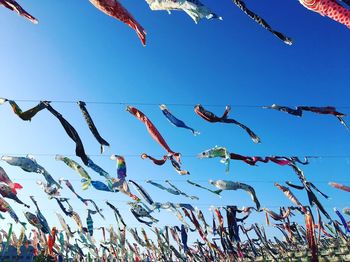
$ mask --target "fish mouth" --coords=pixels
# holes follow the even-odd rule
[[[126,111],[130,112],[131,114],[133,107],[131,106],[127,106],[126,109]]]
[[[116,160],[123,159],[123,157],[119,155],[113,154],[115,155],[111,155],[110,159],[112,160]]]
[[[1,160],[6,161],[10,160],[12,158],[9,156],[3,156],[2,155]]]
[[[161,110],[166,110],[167,108],[165,104],[162,104],[159,106]]]
[[[207,157],[208,155],[208,153],[204,152],[197,154],[197,156],[196,157],[200,159],[203,158]]]

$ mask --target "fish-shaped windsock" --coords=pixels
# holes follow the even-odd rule
[[[330,182],[329,185],[335,188],[348,192],[350,192],[350,187],[334,182]]]
[[[12,208],[4,199],[0,197],[0,212],[8,212],[12,219],[17,223],[19,223],[19,219],[15,212]],[[20,224],[24,225],[26,224],[22,223]]]
[[[343,213],[349,216],[350,216],[350,208],[346,208],[348,207],[344,208],[343,209]]]
[[[312,256],[312,260],[310,261],[318,261],[317,254],[317,247],[315,234],[314,230],[314,222],[311,213],[308,211],[305,215],[306,234],[306,236],[309,248],[311,251]]]
[[[148,204],[153,205],[154,201],[153,200],[146,190],[140,185],[135,182],[136,181],[130,180],[129,179],[129,183],[132,183],[136,189]]]
[[[16,244],[17,252],[18,257],[20,254],[21,256],[21,252],[20,250],[23,244],[25,237],[26,239],[25,233],[25,229],[23,226],[21,229],[19,238]]]
[[[31,225],[35,227],[41,231],[43,227],[43,226],[37,216],[27,211],[28,212],[24,212],[24,214],[27,220]]]
[[[337,111],[335,107],[331,106],[324,107],[306,106],[298,106],[294,108],[289,107],[285,106],[281,106],[276,104],[272,104],[271,106],[265,106],[262,108],[272,109],[283,112],[285,112],[292,115],[302,117],[303,113],[303,111],[307,111],[319,114],[328,115],[334,115],[347,129],[348,127],[346,123],[343,118],[343,117],[347,116],[345,114]],[[306,2],[307,1],[317,3],[315,2],[321,1],[334,2],[334,4],[338,5],[335,1],[331,0],[299,0],[300,2],[304,1]],[[349,26],[350,24],[350,10],[348,10],[349,18]]]
[[[30,21],[35,24],[38,24],[38,20],[27,12],[14,0],[0,0],[0,6],[3,6],[8,9],[17,13],[21,16],[24,17]]]
[[[54,180],[54,179],[46,169],[37,163],[35,158],[30,155],[25,156],[27,157],[4,156],[2,156],[1,159],[2,160],[13,166],[17,166],[21,168],[23,170],[27,172],[37,173],[43,175],[45,179],[47,182],[47,186],[51,187],[50,186],[55,185],[59,188],[62,188],[60,184]]]
[[[179,194],[191,199],[192,200],[198,200],[200,199],[196,196],[189,195],[184,192],[171,183],[169,180],[165,180],[165,182],[171,186],[171,188],[172,188],[179,193]]]
[[[125,160],[123,156],[115,155],[113,155],[110,157],[112,161],[113,160],[117,161],[117,175],[118,179],[125,179],[127,175],[126,170],[126,164]]]
[[[148,211],[140,205],[136,203],[130,202],[127,203],[131,206],[130,210],[134,216],[138,221],[147,225],[150,226],[154,223],[160,221],[151,216],[149,211]],[[143,220],[140,218],[148,218],[152,221],[148,222]]]
[[[206,190],[219,196],[220,197],[221,197],[220,195],[222,191],[221,189],[217,190],[212,190],[201,185],[196,183],[189,180],[187,180],[188,183],[196,187]]]
[[[106,181],[110,181],[112,178],[109,174],[108,172],[107,172],[99,166],[93,162],[90,158],[88,158],[88,162],[87,166],[89,167],[94,171],[101,176],[102,176],[106,179],[108,180]]]
[[[143,45],[145,46],[146,44],[146,32],[144,29],[128,11],[127,9],[123,7],[119,0],[89,0],[95,7],[104,13],[126,24],[130,27],[135,30]]]
[[[43,102],[45,106],[45,107],[53,116],[57,118],[64,129],[67,135],[74,141],[76,146],[75,149],[76,156],[80,157],[84,164],[88,166],[88,158],[85,152],[85,150],[82,142],[79,136],[79,135],[73,126],[56,110],[47,102]]]
[[[70,228],[67,224],[63,217],[63,216],[58,213],[56,213],[56,214],[63,229],[66,233],[68,237],[72,238],[73,237],[75,232],[72,232]]]
[[[334,0],[299,0],[300,3],[306,8],[310,10],[318,13],[323,16],[327,16],[335,21],[336,21],[350,28],[350,11]]]
[[[57,231],[56,227],[53,227],[48,238],[48,252],[51,257],[53,254],[53,248],[55,244]]]
[[[83,226],[82,221],[78,213],[73,210],[71,212],[71,216],[77,225],[79,230],[78,231],[80,230],[81,231],[83,230]]]
[[[119,224],[119,220],[123,225],[125,228],[126,226],[126,225],[118,209],[119,208],[117,208],[113,205],[107,201],[106,200],[106,204],[114,211],[116,222],[117,220],[118,226]]]
[[[171,163],[177,173],[181,175],[189,175],[190,173],[190,172],[181,168],[181,164],[172,156],[165,155],[162,159],[157,159],[144,153],[141,156],[142,159],[149,159],[155,164],[160,166],[165,164],[168,161],[166,160],[170,160]]]
[[[277,183],[273,184],[284,193],[287,198],[297,206],[301,208],[302,212],[305,213],[307,212],[306,208],[304,207],[296,197],[289,189],[290,188],[281,185]]]
[[[211,123],[225,123],[234,124],[238,126],[246,131],[253,141],[255,143],[260,143],[261,141],[260,139],[251,129],[237,121],[233,119],[228,118],[228,115],[231,109],[231,107],[230,106],[226,106],[226,108],[224,112],[222,117],[217,116],[213,113],[207,110],[200,104],[197,104],[194,109],[195,113],[205,120]]]
[[[204,151],[197,155],[197,157],[201,159],[204,158],[214,158],[219,157],[221,158],[220,162],[225,164],[226,166],[226,172],[230,171],[229,170],[230,164],[230,154],[226,148],[225,147],[221,147],[215,146],[215,147],[208,150]]]
[[[170,112],[166,106],[167,105],[162,104],[161,106],[160,104],[160,110],[161,108],[162,112],[164,115],[169,121],[171,123],[175,126],[180,128],[184,128],[190,130],[193,134],[194,135],[199,135],[200,133],[192,128],[188,126],[181,120],[177,118]]]
[[[334,207],[334,211],[340,219],[343,225],[345,230],[345,234],[350,233],[350,229],[345,219],[341,213],[335,208]]]
[[[106,140],[102,138],[97,129],[89,113],[86,108],[86,103],[82,101],[79,101],[78,104],[80,109],[87,124],[91,132],[99,143],[100,143],[101,147],[101,155],[104,151],[104,147],[102,146],[107,146],[109,147],[110,145]]]
[[[146,183],[148,183],[162,190],[164,190],[171,194],[176,195],[180,195],[180,192],[172,188],[169,188],[165,187],[162,185],[151,180],[146,180]]]
[[[243,183],[230,181],[224,180],[209,180],[209,183],[215,186],[221,190],[243,190],[247,192],[255,203],[258,210],[260,209],[260,203],[256,195],[254,188],[249,185]]]
[[[93,185],[91,186],[97,190],[109,192],[118,192],[115,190],[111,190],[109,186],[104,183],[100,181],[96,181],[92,180],[89,181],[85,179],[82,179],[81,181],[84,185],[86,185],[84,184]]]
[[[16,190],[18,189],[22,189],[23,188],[22,185],[21,185],[17,183],[13,183],[9,177],[8,176],[4,169],[1,166],[0,169],[0,182],[2,182],[6,184],[11,188],[12,192],[16,194]]]
[[[91,237],[93,234],[93,220],[91,214],[95,214],[98,212],[88,209],[88,214],[86,220],[87,228],[90,235]]]
[[[15,201],[20,204],[24,205],[25,207],[29,208],[30,206],[22,202],[12,190],[8,185],[4,184],[0,184],[0,193],[3,197],[11,199]]]
[[[84,190],[86,190],[89,186],[91,181],[91,177],[83,167],[73,160],[67,157],[60,155],[56,155],[55,159],[59,161],[61,161],[65,163],[66,165],[74,170],[84,179],[85,183],[82,184],[83,191]]]
[[[39,180],[35,183],[40,186],[49,197],[49,198],[51,197],[58,196],[60,195],[60,191],[57,187],[53,186],[48,186],[47,183],[46,183],[42,181]]]
[[[39,112],[44,109],[45,109],[44,103],[42,102],[41,102],[37,105],[34,107],[27,110],[23,112],[22,110],[15,101],[6,99],[1,99],[0,104],[2,104],[7,101],[8,101],[13,110],[14,113],[20,118],[25,121],[31,121],[32,118]],[[45,101],[48,103],[50,103],[51,102]],[[1,4],[1,0],[0,1],[0,6]],[[6,3],[6,0],[5,1]]]
[[[183,225],[181,225],[181,238],[185,254],[186,252],[187,254],[187,252],[189,249],[187,243],[188,237],[185,226]]]
[[[254,21],[265,29],[270,32],[285,43],[289,45],[292,45],[292,39],[277,31],[272,28],[265,20],[255,13],[254,12],[247,8],[245,2],[241,0],[233,0],[233,3],[243,12]]]
[[[60,185],[63,181],[66,185],[75,196],[86,205],[88,205],[87,200],[83,198],[79,195],[78,195],[70,181],[62,178],[60,180],[59,179]]]
[[[170,11],[175,10],[183,11],[187,14],[193,19],[195,23],[197,23],[202,19],[204,18],[209,19],[218,19],[222,20],[223,19],[211,11],[210,10],[210,9],[198,0],[146,0],[146,1],[150,7],[151,10],[165,10],[169,12],[170,14]]]
[[[50,228],[46,219],[39,208],[39,207],[35,199],[34,200],[34,196],[30,196],[30,198],[36,207],[36,213],[37,217],[42,225],[42,229],[43,233],[48,234],[50,233]]]
[[[7,235],[6,243],[3,249],[3,252],[7,251],[7,250],[9,246],[11,241],[10,240],[12,236],[13,230],[13,226],[11,222],[10,225]]]
[[[158,130],[155,126],[146,115],[136,108],[128,105],[127,110],[129,112],[142,122],[144,123],[149,133],[155,141],[161,145],[167,152],[170,155],[174,156],[177,161],[177,162],[181,162],[180,159],[180,154],[176,153],[172,150],[170,148]]]

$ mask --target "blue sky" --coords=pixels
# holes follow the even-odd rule
[[[170,16],[165,12],[149,10],[145,1],[122,1],[147,31],[147,46],[143,47],[134,32],[125,25],[101,13],[88,2],[56,1],[21,1],[22,6],[39,19],[39,25],[33,25],[5,9],[0,9],[0,31],[2,38],[0,42],[0,96],[12,99],[120,102],[136,106],[152,119],[173,150],[183,152],[183,166],[191,171],[190,179],[206,185],[207,179],[224,179],[245,182],[255,187],[262,206],[273,208],[290,204],[280,191],[272,185],[274,181],[297,180],[290,168],[267,164],[251,167],[239,162],[232,162],[230,174],[225,174],[225,168],[218,159],[200,160],[193,156],[216,145],[225,146],[232,152],[249,155],[288,155],[349,156],[349,132],[333,117],[306,113],[301,119],[283,113],[252,107],[239,107],[234,105],[269,105],[273,103],[291,105],[337,106],[344,114],[349,112],[348,72],[350,68],[349,42],[350,36],[346,27],[307,10],[296,1],[286,1],[281,5],[269,0],[262,3],[246,3],[254,10],[266,19],[273,27],[294,39],[294,45],[289,47],[254,23],[229,1],[204,1],[216,13],[223,17],[224,21],[202,21],[196,25],[185,13],[173,12]],[[169,165],[158,167],[137,157],[144,152],[153,155],[161,155],[165,152],[149,135],[142,123],[125,111],[126,105],[87,104],[88,108],[100,132],[112,145],[105,156],[93,156],[93,160],[114,175],[116,164],[109,159],[109,155],[115,153],[126,156],[128,177],[137,181],[145,187],[156,201],[187,202],[186,198],[173,196],[142,182],[147,179],[162,181],[168,178],[184,190],[200,197],[199,201],[187,201],[206,211],[211,204],[247,206],[252,204],[245,192],[225,192],[222,199],[192,187],[184,182],[188,177],[179,177]],[[105,194],[90,189],[83,193],[79,188],[79,177],[61,163],[54,160],[54,153],[74,155],[74,145],[56,120],[46,111],[41,112],[29,123],[23,122],[14,115],[8,105],[2,105],[0,109],[2,124],[0,154],[32,154],[57,179],[61,177],[69,178],[83,196],[94,195],[107,214],[112,215],[102,201],[109,199],[119,207],[131,226],[138,226],[125,204],[129,199],[119,194]],[[311,164],[303,168],[307,178],[333,197],[322,201],[327,208],[347,206],[347,194],[328,187],[328,181],[348,182],[349,158],[328,158],[311,159]],[[54,213],[58,207],[55,203],[48,201],[34,181],[40,177],[0,163],[12,178],[24,185],[18,196],[29,203],[28,195],[34,194],[52,226],[58,223]],[[220,115],[226,104],[232,105],[231,117],[247,125],[261,137],[263,143],[255,145],[242,130],[232,125],[209,124],[194,114],[193,106],[198,103],[223,106],[208,106],[208,109]],[[99,155],[99,146],[90,133],[75,103],[53,103],[51,103],[78,131],[89,155]],[[202,133],[194,138],[189,132],[171,126],[163,116],[157,105],[162,104],[184,104],[192,106],[168,106],[174,114]],[[160,225],[178,223],[166,210],[154,215],[161,220]],[[69,191],[63,190],[62,195],[71,197],[74,206],[85,220],[84,206],[73,198]],[[264,215],[252,215],[250,222],[263,222]],[[97,226],[111,223],[94,217]],[[25,209],[9,201],[18,213]],[[24,102],[19,104],[23,109],[36,104]],[[306,202],[305,193],[295,192],[302,201]],[[89,172],[96,180],[100,177]]]

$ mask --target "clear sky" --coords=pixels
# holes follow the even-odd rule
[[[224,192],[222,198],[192,187],[185,182],[187,178],[207,186],[208,179],[224,179],[248,183],[254,187],[262,205],[277,211],[277,207],[291,204],[275,186],[273,182],[298,181],[291,168],[267,164],[252,167],[240,162],[232,162],[230,174],[226,174],[224,165],[217,159],[196,159],[195,155],[216,145],[227,147],[232,152],[248,155],[305,155],[328,156],[311,160],[310,166],[302,167],[307,178],[332,197],[332,200],[321,200],[331,213],[334,206],[340,209],[349,204],[349,196],[328,186],[330,180],[349,184],[350,134],[334,117],[305,113],[301,119],[280,112],[253,107],[241,107],[237,105],[261,106],[274,104],[291,105],[336,106],[341,112],[349,113],[350,107],[349,73],[350,65],[349,43],[350,37],[349,28],[307,10],[296,1],[267,0],[263,3],[247,2],[249,6],[267,20],[273,27],[294,39],[294,46],[288,46],[250,20],[230,1],[204,1],[212,10],[223,17],[223,21],[202,21],[196,25],[185,13],[174,12],[170,15],[163,11],[151,11],[145,1],[122,1],[147,31],[147,46],[143,47],[132,29],[100,12],[87,1],[21,1],[22,6],[39,20],[39,25],[34,25],[4,8],[0,8],[0,96],[12,99],[120,102],[136,106],[148,116],[158,128],[173,149],[183,154],[183,166],[191,172],[191,177],[180,177],[169,164],[159,167],[138,157],[142,152],[160,156],[165,152],[149,135],[143,124],[125,111],[126,105],[86,104],[102,136],[112,145],[103,156],[99,156],[99,146],[89,131],[77,105],[73,103],[51,103],[78,130],[88,154],[93,155],[92,159],[115,176],[115,162],[108,159],[111,153],[126,155],[128,178],[139,181],[156,201],[188,202],[204,210],[208,219],[210,205],[252,206],[251,198],[244,192]],[[82,196],[95,198],[108,215],[107,221],[94,217],[96,227],[114,222],[112,214],[102,201],[107,199],[119,207],[129,226],[139,226],[124,203],[130,200],[121,194],[102,193],[90,188],[84,192],[80,189],[79,176],[60,162],[54,160],[54,154],[74,155],[74,145],[57,120],[44,110],[30,122],[24,122],[12,113],[8,104],[0,107],[1,130],[0,143],[0,154],[32,154],[57,180],[61,177],[69,178]],[[35,195],[51,226],[59,225],[54,212],[58,210],[57,204],[49,200],[36,184],[39,175],[26,173],[3,162],[2,166],[11,178],[25,186],[17,195],[29,204],[29,195]],[[221,115],[226,104],[232,105],[231,117],[247,125],[261,137],[262,143],[256,146],[242,130],[234,125],[211,124],[196,116],[192,107],[198,103],[207,104],[209,110]],[[180,196],[174,196],[144,183],[147,178],[161,182],[169,178],[184,191],[198,196],[200,201],[192,201]],[[188,131],[173,127],[163,116],[157,104],[167,103],[173,114],[202,133],[195,138]],[[172,214],[162,211],[153,215],[161,220],[158,226],[179,224]],[[79,211],[84,222],[86,216],[85,207],[65,188],[61,195],[71,197],[74,208]],[[22,219],[25,208],[8,200]],[[264,215],[251,215],[250,222],[263,222]],[[37,103],[18,102],[24,110]],[[295,192],[302,202],[306,203],[305,192]],[[91,176],[97,180],[101,178],[90,171]],[[6,223],[11,221],[6,214]]]

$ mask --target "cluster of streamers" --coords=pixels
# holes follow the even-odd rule
[[[3,6],[8,9],[17,13],[21,16],[22,16],[30,21],[35,24],[39,23],[38,22],[38,20],[27,12],[14,0],[0,0],[0,6]]]
[[[289,45],[292,45],[292,39],[277,31],[272,28],[265,20],[255,13],[246,7],[246,5],[244,1],[240,0],[233,0],[233,3],[249,17],[262,27],[270,32],[281,40],[285,43]]]
[[[294,108],[291,108],[286,106],[282,106],[275,104],[272,105],[263,107],[263,108],[272,109],[290,114],[295,116],[302,117],[303,113],[303,111],[307,111],[319,114],[328,115],[332,115],[336,117],[340,122],[342,124],[347,128],[349,128],[348,127],[343,118],[347,115],[337,111],[335,107],[331,106],[324,107],[306,106],[298,106]],[[332,2],[336,2],[332,0],[325,0],[328,2]],[[314,2],[319,0],[310,0]],[[349,20],[350,18],[350,10],[349,12]]]
[[[261,141],[260,139],[251,129],[237,121],[233,119],[228,118],[228,115],[231,109],[231,107],[230,106],[226,106],[226,108],[222,116],[220,117],[217,116],[213,113],[207,110],[200,104],[197,104],[194,109],[195,113],[201,117],[205,120],[211,123],[223,123],[234,124],[245,130],[249,135],[250,136],[254,143],[260,143]]]
[[[195,136],[200,134],[201,133],[188,126],[181,120],[175,117],[168,109],[166,105],[162,104],[161,106],[160,104],[160,108],[165,117],[169,120],[170,123],[177,127],[187,129],[191,131]]]
[[[146,45],[146,32],[144,29],[129,12],[119,1],[120,0],[89,0],[95,7],[104,13],[126,24],[133,29],[134,29],[141,41],[143,45]]]
[[[198,0],[146,0],[146,1],[150,7],[151,10],[165,10],[169,12],[169,14],[172,10],[176,10],[183,11],[187,14],[193,19],[195,23],[197,23],[202,19],[204,18],[209,19],[218,19],[222,20],[222,18],[216,14],[214,13],[207,7]]]
[[[101,147],[101,153],[105,152],[104,151],[104,147],[102,146],[108,146],[109,148],[110,144],[107,141],[102,138],[97,129],[89,113],[86,108],[86,103],[82,101],[79,101],[78,104],[80,109],[87,124],[91,132],[99,143],[100,143]]]
[[[274,210],[260,204],[254,188],[250,185],[239,182],[223,180],[209,180],[209,184],[217,188],[212,189],[188,180],[186,181],[194,187],[202,189],[221,197],[222,192],[227,190],[244,191],[249,194],[255,205],[241,209],[234,205],[210,208],[213,221],[211,226],[205,212],[191,203],[175,203],[156,198],[146,191],[143,184],[134,179],[127,180],[127,165],[124,157],[120,155],[112,155],[110,159],[116,162],[116,175],[112,176],[86,156],[80,139],[74,128],[47,102],[42,102],[35,107],[23,112],[14,101],[4,99],[3,102],[9,102],[16,114],[23,120],[30,120],[41,110],[45,108],[58,118],[67,133],[76,144],[76,155],[80,157],[85,166],[93,170],[103,181],[94,180],[80,164],[65,156],[56,155],[55,159],[61,161],[80,176],[83,190],[87,190],[90,186],[98,190],[114,193],[121,192],[134,200],[128,203],[131,213],[138,222],[147,225],[147,229],[130,227],[130,220],[124,220],[121,214],[119,205],[106,201],[106,205],[114,214],[117,227],[112,226],[96,228],[95,216],[98,214],[104,219],[106,215],[91,197],[86,198],[75,190],[70,180],[62,178],[56,181],[45,168],[38,164],[34,157],[30,156],[23,157],[3,156],[2,160],[10,165],[19,167],[26,172],[41,174],[45,178],[45,182],[37,182],[44,190],[50,201],[57,203],[60,213],[56,212],[59,223],[58,227],[53,221],[47,220],[48,216],[38,197],[30,196],[35,208],[23,212],[28,223],[35,228],[26,236],[26,223],[21,222],[14,210],[4,198],[29,208],[18,196],[22,186],[12,181],[3,168],[0,167],[0,210],[0,219],[6,219],[7,214],[17,223],[23,226],[18,238],[12,231],[12,224],[8,232],[0,227],[0,241],[6,242],[1,248],[4,255],[9,245],[17,247],[18,255],[29,238],[37,255],[43,249],[48,257],[55,257],[59,254],[68,258],[73,257],[80,261],[87,260],[109,261],[122,258],[126,261],[202,261],[241,261],[245,260],[256,261],[263,257],[277,261],[289,260],[289,254],[301,251],[310,252],[312,261],[317,261],[324,248],[331,245],[336,246],[349,240],[350,228],[347,219],[350,214],[349,208],[344,208],[342,213],[334,207],[334,220],[315,195],[319,194],[329,200],[329,196],[320,191],[313,183],[307,180],[303,172],[297,165],[309,164],[308,158],[301,159],[297,157],[277,156],[260,157],[256,156],[247,156],[231,153],[224,147],[215,147],[198,154],[199,158],[220,158],[229,171],[230,160],[238,160],[252,166],[262,163],[272,162],[278,165],[291,167],[299,179],[299,184],[286,182],[287,187],[278,183],[273,184],[294,204]],[[145,124],[149,133],[167,152],[162,160],[143,154],[142,159],[150,159],[155,165],[162,165],[169,160],[179,174],[190,174],[181,169],[180,154],[172,151],[153,123],[140,111],[133,107],[128,107],[128,111]],[[218,117],[198,105],[195,110],[202,117],[210,122],[234,123],[245,129],[256,143],[260,141],[254,133],[238,122],[227,118],[230,109],[228,106],[222,117]],[[183,196],[189,200],[199,200],[197,196],[189,194],[168,180],[161,184],[147,179],[145,183],[177,196]],[[268,239],[265,228],[258,224],[247,225],[253,212],[266,215],[266,224],[280,231],[283,238]],[[328,108],[299,107],[295,110],[281,106],[278,110],[301,116],[302,110],[334,115],[342,120],[343,114]],[[78,103],[89,128],[102,148],[109,145],[99,134],[83,102]],[[171,212],[178,221],[179,225],[159,227],[157,214],[165,210]],[[195,135],[196,131],[171,114],[165,105],[161,105],[162,112],[174,126],[188,129]],[[78,203],[86,208],[87,214],[81,214],[61,188],[65,185]],[[292,190],[306,191],[309,203],[305,205],[297,199]],[[350,193],[350,187],[330,181],[331,186]],[[102,230],[103,240],[97,241],[98,230]],[[317,218],[313,219],[312,206],[316,206]],[[292,220],[299,215],[305,219],[305,225],[299,219]],[[130,189],[136,189],[138,196],[134,195]],[[322,222],[322,214],[328,221]],[[136,243],[131,242],[130,234]],[[149,232],[155,233],[152,238]]]
[[[217,19],[222,20],[222,17],[213,12],[199,0],[145,0],[151,10],[165,10],[169,12],[176,10],[182,11],[187,14],[197,23],[202,19]],[[89,0],[96,8],[105,14],[114,18],[122,22],[130,27],[134,30],[144,46],[146,45],[146,32],[140,24],[121,3],[119,0]],[[332,19],[350,28],[350,10],[335,0],[298,0],[305,8],[318,13],[323,16],[327,16]],[[233,0],[233,3],[244,13],[250,18],[262,27],[274,35],[288,45],[292,45],[292,39],[286,36],[282,33],[273,29],[267,21],[248,8],[243,0]],[[26,11],[14,0],[0,0],[0,5],[12,11],[16,12],[30,21],[35,24],[37,24],[38,20]],[[350,6],[349,0],[339,0],[345,3]],[[5,102],[8,100],[4,99],[1,101]]]
[[[92,180],[90,176],[85,169],[72,159],[60,155],[56,155],[56,159],[64,162],[68,166],[77,172],[82,178],[82,187],[85,191],[90,185],[97,190],[101,191],[110,192],[121,192],[129,196],[134,200],[139,201],[139,198],[131,193],[126,181],[125,178],[126,174],[125,163],[122,157],[114,155],[112,157],[113,160],[119,158],[123,164],[118,164],[118,178],[111,178],[108,173],[98,166],[93,163],[91,159],[88,159],[88,166],[98,173],[106,178],[108,184],[102,183],[104,182]],[[76,194],[79,199],[84,202],[84,199],[77,195],[70,183],[66,186],[68,186],[72,192]],[[124,171],[125,176],[119,176]]]

